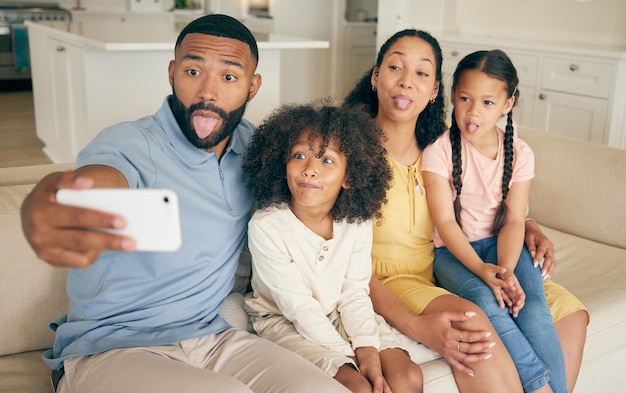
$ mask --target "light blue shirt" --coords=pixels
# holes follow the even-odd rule
[[[163,345],[220,332],[228,328],[228,324],[217,314],[221,304],[232,288],[239,257],[246,238],[246,229],[253,201],[242,180],[242,157],[255,127],[244,119],[234,132],[220,162],[214,153],[209,153],[190,144],[178,126],[166,99],[157,114],[131,122],[124,122],[104,130],[78,154],[77,167],[96,164],[114,167],[126,177],[130,188],[169,188],[177,192],[179,200],[183,246],[176,252],[106,252],[91,266],[85,269],[70,269],[67,282],[69,305],[68,314],[50,325],[57,332],[53,349],[44,353],[44,360],[52,369],[60,369],[65,358],[100,353],[114,348]]]

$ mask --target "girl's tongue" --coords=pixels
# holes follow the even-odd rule
[[[478,125],[477,125],[473,123],[468,123],[467,122],[466,127],[467,132],[472,133],[476,132],[478,129]]]
[[[200,139],[204,139],[213,133],[219,121],[219,118],[210,117],[206,117],[199,115],[193,115],[192,120],[195,131],[197,135]]]

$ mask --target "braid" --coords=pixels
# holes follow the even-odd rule
[[[460,227],[462,227],[460,215],[461,210],[460,195],[461,197],[462,181],[461,179],[462,169],[461,144],[460,131],[456,122],[453,109],[452,118],[452,122],[449,135],[451,143],[453,168],[452,172],[453,178],[453,182],[456,192],[456,196],[454,200],[454,212],[456,221]]]
[[[507,220],[507,212],[506,199],[508,195],[510,182],[512,175],[512,168],[514,152],[513,149],[513,135],[514,131],[512,123],[512,111],[509,111],[507,118],[507,123],[504,138],[504,169],[502,183],[502,200],[496,213],[493,230],[494,235],[498,234],[500,230],[505,224]]]

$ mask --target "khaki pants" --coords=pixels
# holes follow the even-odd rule
[[[115,349],[96,355],[72,358],[64,361],[65,375],[61,380],[58,389],[58,393],[92,393],[101,392],[122,393],[127,392],[142,393],[199,392],[247,393],[251,392],[290,393],[348,392],[347,389],[302,357],[266,340],[237,329],[230,329],[222,333],[185,341],[172,345]]]

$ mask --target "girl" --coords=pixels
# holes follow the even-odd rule
[[[380,220],[379,209],[384,202],[391,175],[380,140],[380,131],[361,111],[327,106],[301,105],[284,107],[274,113],[258,128],[251,141],[244,163],[248,184],[259,206],[249,224],[249,241],[253,270],[252,283],[253,293],[246,298],[246,308],[258,334],[300,354],[334,377],[353,392],[422,392],[422,371],[398,345],[391,330],[382,317],[375,314],[368,293],[371,268],[372,220]]]
[[[567,392],[563,356],[545,297],[541,271],[533,266],[531,254],[523,247],[525,218],[531,179],[534,175],[534,156],[529,147],[513,135],[512,109],[519,94],[517,73],[508,56],[500,50],[474,52],[460,61],[453,76],[452,96],[453,110],[451,128],[424,151],[422,167],[429,208],[436,228],[434,239],[435,247],[434,274],[437,282],[450,291],[475,303],[485,311],[513,359],[526,392]],[[502,115],[507,115],[506,133],[495,125]]]
[[[370,292],[375,311],[383,316],[389,324],[413,340],[422,342],[440,354],[450,363],[460,392],[513,392],[522,390],[513,362],[496,335],[486,336],[494,330],[486,315],[477,306],[436,286],[433,275],[433,227],[424,193],[421,166],[421,152],[444,132],[444,102],[441,69],[442,55],[438,42],[429,33],[407,28],[396,33],[382,45],[373,68],[365,74],[345,100],[344,105],[365,105],[368,113],[382,129],[386,137],[383,143],[394,172],[393,186],[387,193],[388,202],[382,207],[383,221],[374,227],[372,255],[373,269]],[[568,368],[568,381],[571,391],[574,386],[582,359],[588,315],[580,301],[553,281],[547,280],[545,286]],[[549,275],[554,270],[553,245],[532,220],[526,220],[526,243],[529,249],[536,250],[535,263],[543,259],[542,271]],[[464,313],[469,311],[477,314],[469,319]]]

